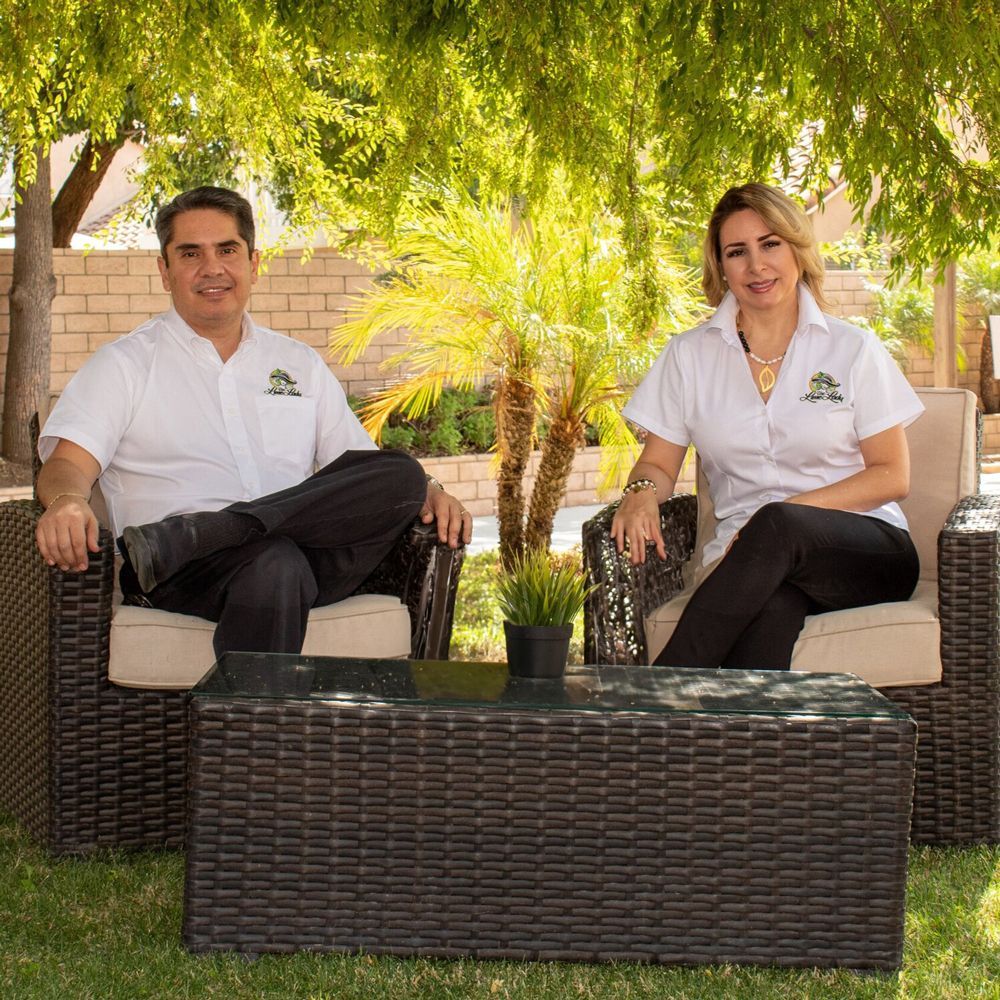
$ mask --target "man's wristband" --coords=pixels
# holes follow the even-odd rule
[[[622,491],[622,498],[632,493],[645,491],[652,489],[654,496],[657,491],[655,482],[648,478],[640,478],[626,484]]]
[[[49,499],[44,508],[47,509],[58,500],[67,496],[71,496],[83,499],[85,503],[89,503],[90,497],[76,492],[67,491],[60,493]]]
[[[426,479],[428,484],[435,487],[444,493],[445,489],[441,482],[435,477],[432,475],[425,473]]]

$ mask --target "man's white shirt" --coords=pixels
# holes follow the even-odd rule
[[[220,509],[236,501],[253,499],[297,484],[347,450],[370,450],[377,447],[349,408],[344,391],[318,353],[309,346],[258,326],[245,314],[242,339],[235,353],[224,364],[212,343],[194,332],[173,309],[143,324],[128,335],[98,350],[69,382],[45,424],[38,449],[44,461],[62,438],[87,450],[101,466],[100,484],[116,536],[127,526],[148,523],[178,513]]]
[[[859,442],[898,424],[907,425],[923,412],[922,404],[883,345],[872,333],[822,313],[808,289],[799,285],[799,320],[767,404],[763,402],[751,376],[736,330],[737,301],[730,292],[707,322],[671,339],[625,407],[625,417],[663,439],[682,446],[694,443],[707,477],[718,522],[715,538],[704,549],[705,566],[723,554],[733,536],[760,506],[837,482],[865,469]],[[896,503],[888,503],[865,513],[906,529],[906,519]]]

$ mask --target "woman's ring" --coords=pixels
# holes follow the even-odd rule
[[[463,516],[469,515],[469,511],[464,508],[460,510],[460,516],[465,517]]]

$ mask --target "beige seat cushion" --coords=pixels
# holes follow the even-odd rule
[[[854,673],[876,688],[937,683],[941,680],[940,643],[940,625],[937,615],[937,587],[933,582],[921,581],[910,601],[881,604],[809,616],[794,648],[791,667],[792,671]],[[656,610],[644,620],[647,642],[652,658],[668,641],[690,596],[689,590]]]
[[[138,607],[120,606],[115,609],[111,629],[109,679],[120,686],[154,689],[188,689],[198,682],[215,661],[212,640],[215,624],[197,617]],[[409,655],[411,642],[409,613],[397,597],[367,594],[354,596],[332,605],[314,609],[310,615],[303,651],[306,655],[337,655],[367,657],[404,657]]]
[[[878,605],[808,617],[793,651],[791,670],[854,673],[876,687],[934,684],[941,680],[940,639],[937,598],[937,539],[946,517],[959,499],[976,491],[979,473],[977,443],[976,396],[967,390],[948,388],[917,388],[916,392],[926,412],[906,428],[911,464],[911,487],[909,496],[901,502],[920,561],[920,582],[911,601]],[[685,592],[648,616],[645,623],[648,648],[653,659],[669,639],[692,590],[715,566],[700,567],[704,542],[715,534],[716,521],[707,484],[699,461],[697,473],[698,513],[696,547],[684,571]]]

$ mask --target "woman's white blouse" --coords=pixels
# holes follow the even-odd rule
[[[799,320],[767,404],[761,399],[736,332],[737,302],[730,292],[709,321],[670,340],[624,409],[625,417],[663,439],[682,446],[693,444],[701,459],[718,521],[715,537],[705,548],[703,561],[706,565],[723,554],[731,538],[760,506],[834,483],[865,469],[859,442],[898,424],[908,425],[923,412],[922,404],[876,335],[822,313],[806,287],[799,285]],[[888,503],[866,513],[906,529],[906,519],[896,503]]]

